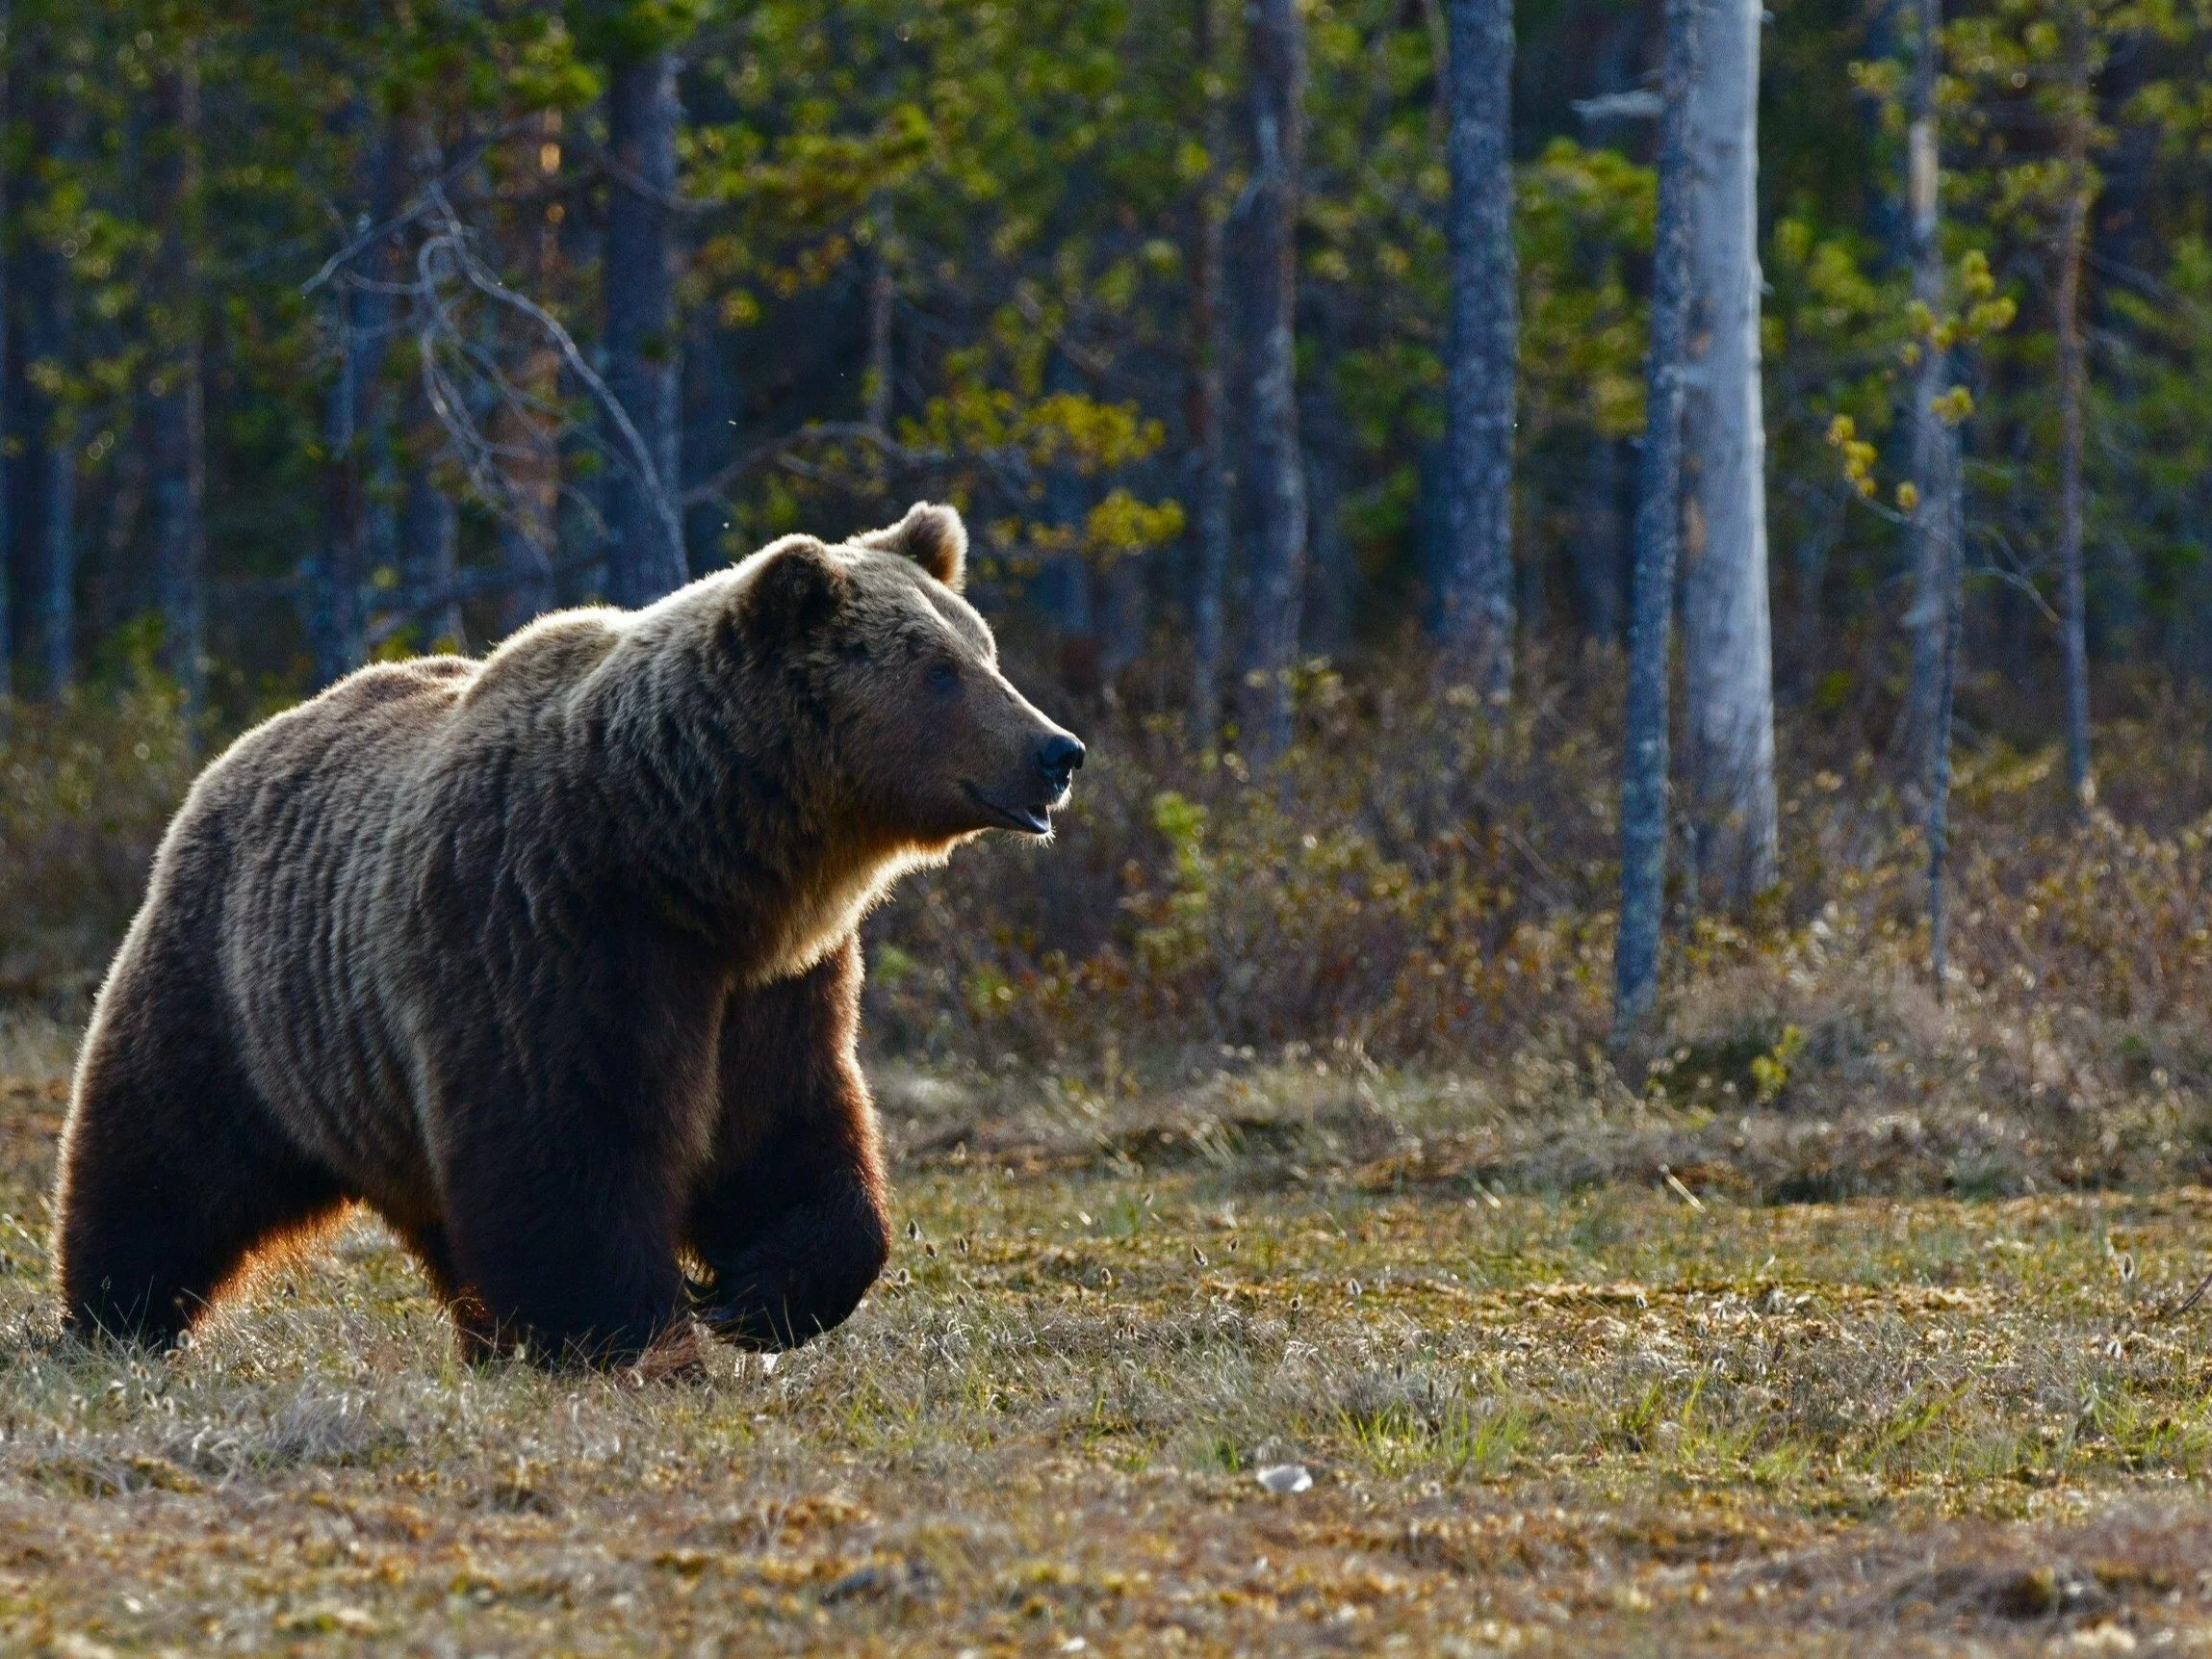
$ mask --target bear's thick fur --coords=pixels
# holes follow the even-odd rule
[[[867,1089],[856,1060],[860,919],[896,876],[991,826],[1043,835],[1083,751],[1005,681],[988,627],[959,596],[966,536],[953,509],[919,505],[898,525],[837,547],[791,536],[636,613],[591,608],[541,618],[479,662],[443,657],[367,668],[241,738],[196,782],[159,849],[148,894],[101,991],[75,1081],[59,1179],[55,1257],[71,1326],[171,1343],[261,1250],[364,1200],[420,1257],[470,1345],[621,1361],[692,1311],[736,1343],[781,1348],[842,1321],[882,1268],[888,1246],[885,1180]],[[686,1251],[708,1274],[693,1284],[679,1264]]]

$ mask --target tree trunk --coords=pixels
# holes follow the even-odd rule
[[[1940,666],[1935,732],[1929,775],[1927,905],[1930,930],[1930,963],[1934,993],[1939,1002],[1944,1000],[1947,982],[1947,914],[1944,879],[1947,851],[1947,810],[1951,776],[1950,746],[1954,695],[1963,622],[1962,561],[1956,534],[1944,538],[1948,554],[1944,601],[1944,632]],[[1941,487],[1946,499],[1945,516],[1953,527],[1962,521],[1962,478],[1956,465]],[[1933,9],[1933,0],[1921,0],[1923,14]]]
[[[379,518],[372,501],[373,470],[387,423],[378,371],[391,343],[392,297],[379,289],[390,277],[397,241],[387,236],[360,251],[336,285],[334,310],[340,330],[338,373],[326,396],[321,548],[308,592],[307,629],[314,684],[324,687],[361,665],[366,657],[369,582],[375,565],[393,555],[396,531],[387,509]],[[398,207],[402,161],[396,123],[380,131],[364,159],[363,227],[384,224]]]
[[[1144,554],[1124,553],[1095,575],[1094,628],[1098,643],[1098,675],[1103,687],[1111,689],[1142,653],[1146,635],[1148,586]]]
[[[12,270],[7,249],[0,246],[0,707],[4,707],[12,694],[13,609],[11,577],[11,557],[13,550],[12,498],[6,456],[12,429],[12,391],[9,357],[11,306],[8,279]],[[11,115],[11,65],[15,55],[9,0],[0,0],[0,40],[6,40],[8,49],[0,52],[0,133],[6,133]],[[0,225],[10,224],[6,147],[0,144]]]
[[[1517,351],[1516,256],[1512,236],[1513,183],[1510,154],[1510,88],[1514,44],[1511,0],[1449,0],[1450,173],[1449,233],[1451,298],[1447,411],[1451,473],[1450,537],[1443,600],[1445,641],[1462,672],[1490,698],[1503,698],[1510,686],[1512,617],[1511,491]]]
[[[1939,404],[1950,388],[1951,359],[1933,329],[1920,345],[1911,410],[1913,480],[1917,494],[1911,514],[1916,600],[1907,623],[1914,656],[1907,709],[1908,763],[1927,792],[1928,894],[1931,972],[1937,999],[1944,997],[1947,966],[1945,888],[1952,713],[1963,616],[1963,483],[1959,428]],[[1940,151],[1935,91],[1941,49],[1941,0],[1916,0],[1916,42],[1909,108],[1907,205],[1914,296],[1932,320],[1942,318],[1949,307],[1940,240]]]
[[[1291,736],[1291,675],[1298,653],[1307,529],[1304,465],[1299,441],[1295,381],[1296,233],[1299,207],[1305,68],[1301,19],[1296,0],[1257,0],[1250,16],[1251,103],[1255,170],[1252,182],[1253,252],[1246,306],[1252,324],[1251,444],[1257,501],[1244,687],[1240,709],[1246,747],[1264,761],[1286,749]]]
[[[362,496],[354,380],[362,366],[355,340],[349,295],[340,291],[334,307],[343,329],[338,374],[325,397],[320,549],[304,592],[311,676],[316,688],[326,687],[361,664],[364,655]]]
[[[407,390],[400,418],[401,483],[398,536],[402,581],[411,605],[422,608],[439,594],[450,594],[458,574],[457,548],[458,517],[453,500],[442,485],[436,464],[446,443],[443,428],[431,406],[423,376],[418,368],[406,376]],[[424,650],[466,653],[470,647],[459,598],[450,597],[417,612],[414,632]],[[410,184],[439,170],[443,163],[435,127],[429,118],[418,112],[401,124],[409,153],[403,158]],[[414,351],[414,342],[401,341],[400,350]]]
[[[1338,396],[1337,378],[1343,331],[1339,290],[1325,289],[1308,298],[1315,328],[1311,350],[1312,372],[1300,401],[1300,429],[1305,455],[1308,508],[1308,571],[1300,625],[1309,648],[1325,656],[1341,656],[1351,644],[1351,612],[1356,573],[1350,537],[1344,532],[1343,510],[1352,460],[1353,435]]]
[[[1831,553],[1842,535],[1847,510],[1845,499],[1832,492],[1809,503],[1794,552],[1796,609],[1790,652],[1785,654],[1782,689],[1784,696],[1802,704],[1814,693],[1824,649],[1823,596]]]
[[[175,60],[155,78],[152,98],[156,147],[147,167],[151,217],[162,237],[155,272],[156,343],[162,354],[150,384],[148,458],[153,514],[155,596],[162,623],[161,664],[179,688],[187,713],[197,714],[205,701],[204,509],[205,461],[201,308],[197,269],[200,189],[199,85],[194,44],[189,38],[177,44]]]
[[[35,483],[35,520],[24,529],[31,541],[35,612],[36,666],[39,689],[49,697],[64,691],[74,676],[78,412],[71,404],[34,383],[25,411],[25,426],[32,440],[29,459]],[[29,274],[27,360],[62,365],[70,358],[74,324],[69,263],[57,247],[39,243],[27,262]],[[48,72],[33,100],[33,150],[64,171],[75,161],[75,113],[58,74]]]
[[[674,52],[662,50],[612,65],[606,93],[610,146],[617,169],[609,184],[603,280],[608,386],[629,415],[646,453],[639,456],[621,433],[608,434],[613,460],[608,479],[606,516],[613,542],[608,558],[609,596],[618,606],[639,607],[682,585],[689,578],[673,494],[679,475],[678,338],[674,306],[674,217],[668,205],[675,193],[677,109]]]
[[[1620,637],[1623,598],[1623,520],[1619,440],[1592,432],[1577,480],[1574,527],[1569,548],[1583,625],[1592,638],[1609,645]]]
[[[453,503],[439,486],[429,459],[435,421],[426,408],[418,407],[410,423],[412,446],[405,470],[399,527],[406,589],[418,605],[451,589],[457,576],[457,516]],[[467,652],[469,647],[459,599],[450,598],[421,613],[417,626],[424,651]]]
[[[2076,9],[2068,23],[2069,76],[2067,108],[2063,127],[2064,200],[2056,303],[2057,364],[2060,428],[2060,543],[2066,709],[2067,781],[2072,798],[2084,812],[2095,798],[2090,770],[2085,595],[2083,566],[2083,409],[2086,375],[2081,328],[2081,278],[2089,202],[2087,149],[2091,117],[2086,22]]]
[[[1230,547],[1229,481],[1224,428],[1224,350],[1225,168],[1228,136],[1216,9],[1222,0],[1196,0],[1195,52],[1201,79],[1207,168],[1197,201],[1190,305],[1191,376],[1188,395],[1194,480],[1196,569],[1191,593],[1193,646],[1192,741],[1202,749],[1218,742],[1221,722],[1220,681],[1224,660],[1223,600]]]
[[[64,405],[51,412],[40,446],[40,515],[38,529],[40,595],[39,661],[40,687],[49,696],[59,695],[74,679],[76,543],[75,539],[77,411]],[[49,317],[42,343],[47,345],[65,332],[65,323],[57,327]]]
[[[1683,423],[1692,212],[1688,120],[1691,91],[1698,78],[1700,0],[1665,0],[1663,81],[1647,370],[1647,421],[1634,526],[1631,629],[1621,801],[1621,900],[1616,954],[1616,1029],[1626,1031],[1643,1019],[1654,1002],[1665,870],[1668,748],[1668,653],[1675,567],[1681,535]]]
[[[891,220],[888,204],[879,202],[870,214],[872,235],[866,262],[867,365],[863,415],[866,424],[879,432],[888,433],[894,394],[894,357],[895,283],[889,258]]]
[[[1324,393],[1312,400],[1300,422],[1306,436],[1310,554],[1306,593],[1302,603],[1303,632],[1314,652],[1339,659],[1351,645],[1351,622],[1355,570],[1350,541],[1344,530],[1343,513],[1348,473],[1348,433],[1333,398]]]
[[[1716,0],[1702,18],[1701,71],[1689,98],[1689,169],[1694,180],[1691,362],[1684,418],[1689,500],[1683,544],[1686,774],[1695,866],[1726,905],[1738,905],[1776,881],[1777,835],[1760,329],[1762,281],[1757,250],[1757,129],[1761,0]]]
[[[1911,675],[1904,719],[1902,753],[1916,786],[1932,789],[1941,747],[1949,740],[1941,711],[1956,583],[1959,433],[1937,407],[1950,384],[1950,355],[1932,335],[1920,343],[1910,409],[1912,475],[1916,493],[1910,531],[1914,575],[1914,604],[1905,620],[1911,648]],[[1917,37],[1910,99],[1908,137],[1908,229],[1914,298],[1934,319],[1946,309],[1944,272],[1939,238],[1939,148],[1935,93],[1941,20],[1940,0],[1917,0]]]
[[[506,499],[498,533],[505,581],[498,609],[502,635],[513,633],[553,605],[561,466],[553,410],[559,400],[559,357],[555,345],[533,321],[520,324],[510,370],[514,385],[527,400],[504,398],[494,420],[502,454],[502,483]],[[517,206],[510,256],[531,293],[556,293],[559,253],[557,227],[542,203],[526,199]],[[512,143],[510,175],[525,182],[525,197],[550,185],[559,167],[559,113],[546,111]]]

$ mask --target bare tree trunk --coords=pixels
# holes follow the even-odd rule
[[[356,255],[357,281],[349,272],[336,289],[334,309],[339,323],[339,371],[327,395],[325,413],[322,545],[308,597],[307,628],[315,685],[325,687],[356,668],[367,658],[368,581],[381,557],[390,557],[396,531],[387,511],[380,524],[370,498],[373,451],[386,422],[378,372],[391,344],[393,301],[380,286],[390,275],[397,244],[388,236]],[[378,133],[363,162],[362,222],[365,227],[386,223],[397,213],[401,174],[400,135],[396,125],[388,125]]]
[[[201,308],[196,265],[200,194],[199,86],[194,42],[188,38],[177,44],[175,60],[156,77],[153,90],[156,148],[147,168],[152,217],[163,237],[156,267],[160,364],[151,382],[149,460],[154,526],[155,593],[162,622],[161,665],[180,688],[187,713],[197,713],[205,700],[204,509],[205,461]]]
[[[1944,631],[1939,676],[1935,732],[1929,773],[1929,805],[1926,823],[1928,845],[1928,899],[1931,974],[1937,1001],[1944,1000],[1947,979],[1947,911],[1944,880],[1947,852],[1947,814],[1951,773],[1950,745],[1955,687],[1963,624],[1962,563],[1960,543],[1954,534],[1944,541],[1948,552],[1944,604]],[[1942,488],[1948,499],[1945,514],[1953,526],[1961,522],[1961,474],[1955,464]],[[1921,0],[1924,11],[1932,8],[1932,0]]]
[[[1655,996],[1666,858],[1669,627],[1682,515],[1682,435],[1690,272],[1691,195],[1688,104],[1699,73],[1699,0],[1665,0],[1663,83],[1647,371],[1647,422],[1635,516],[1630,646],[1621,801],[1621,902],[1616,952],[1616,1029],[1626,1031],[1649,1014]]]
[[[408,389],[401,417],[402,477],[399,535],[402,578],[411,603],[420,605],[432,596],[450,591],[457,576],[457,513],[453,500],[441,483],[436,465],[445,437],[419,372],[407,376]],[[470,649],[460,602],[454,597],[421,613],[416,622],[418,637],[426,651],[448,650],[464,654]],[[404,159],[410,181],[437,174],[443,164],[433,121],[418,111],[403,123],[409,152]]]
[[[559,397],[559,356],[555,344],[541,327],[524,323],[511,374],[516,387],[528,399],[504,398],[495,418],[507,500],[498,534],[506,580],[498,609],[502,634],[511,634],[554,604],[553,570],[558,538],[560,458],[553,413]],[[558,172],[560,117],[546,111],[513,142],[511,176],[525,182],[513,230],[513,258],[533,293],[553,293],[559,255],[557,228],[543,205],[527,199]]]
[[[8,279],[12,269],[6,248],[0,246],[0,706],[4,706],[12,694],[13,609],[10,568],[13,546],[12,504],[5,456],[12,430],[11,381],[8,358],[11,310]],[[7,39],[8,50],[0,52],[0,133],[6,133],[11,117],[12,63],[15,55],[9,0],[0,0],[0,39]],[[0,145],[0,226],[10,222],[6,148]]]
[[[1447,411],[1451,475],[1450,539],[1443,602],[1445,641],[1459,666],[1487,696],[1501,699],[1510,689],[1512,628],[1511,484],[1517,355],[1516,254],[1513,245],[1510,87],[1514,46],[1511,0],[1449,0],[1449,149],[1451,179],[1449,220],[1451,299]]]
[[[1322,655],[1340,659],[1352,643],[1351,622],[1355,570],[1350,540],[1344,531],[1343,514],[1347,485],[1349,435],[1333,396],[1324,389],[1312,399],[1300,419],[1308,454],[1307,479],[1310,551],[1307,587],[1303,607],[1304,632],[1311,648]]]
[[[614,543],[608,558],[609,598],[621,606],[639,607],[682,585],[689,577],[672,496],[679,476],[678,336],[674,305],[675,220],[669,203],[675,193],[678,115],[674,53],[665,49],[612,65],[606,95],[610,144],[617,170],[609,185],[603,285],[608,384],[635,427],[647,454],[641,460],[618,437],[610,445],[617,458],[609,474],[606,515]]]
[[[74,678],[78,411],[51,392],[34,389],[27,402],[25,425],[33,435],[37,519],[25,531],[32,537],[39,688],[49,696],[60,694]],[[57,247],[39,245],[28,262],[32,290],[28,297],[28,359],[61,365],[69,359],[74,324],[69,263]],[[75,113],[58,76],[50,71],[39,87],[33,109],[35,152],[64,168],[76,159]]]
[[[1684,415],[1689,495],[1683,547],[1686,762],[1695,866],[1726,905],[1738,905],[1776,880],[1777,833],[1760,326],[1762,282],[1757,248],[1757,136],[1761,0],[1714,0],[1702,18],[1701,71],[1689,99],[1689,166],[1694,183],[1691,359]]]
[[[872,232],[866,276],[868,363],[863,415],[867,424],[880,432],[887,432],[893,404],[895,286],[889,260],[891,219],[888,204],[879,202],[870,215]]]
[[[1252,323],[1251,441],[1258,503],[1241,714],[1247,747],[1264,760],[1277,757],[1289,744],[1291,733],[1291,675],[1298,653],[1307,531],[1307,507],[1296,393],[1296,234],[1299,208],[1305,68],[1302,22],[1296,0],[1257,0],[1250,14],[1251,90],[1254,154],[1252,267],[1246,305]]]
[[[1940,746],[1948,741],[1941,712],[1957,557],[1956,478],[1959,468],[1959,434],[1937,406],[1950,385],[1950,353],[1932,335],[1920,343],[1910,410],[1913,481],[1919,496],[1913,507],[1910,540],[1913,551],[1914,603],[1905,620],[1911,648],[1911,673],[1902,734],[1902,752],[1916,786],[1931,785]],[[1939,238],[1939,147],[1934,98],[1941,21],[1940,0],[1917,0],[1918,40],[1911,88],[1908,137],[1908,229],[1915,298],[1932,317],[1941,317],[1946,305],[1944,274]]]
[[[1103,686],[1111,689],[1143,651],[1146,632],[1148,591],[1144,555],[1132,553],[1119,557],[1095,574],[1094,629],[1098,643],[1098,675]]]
[[[439,486],[428,458],[435,418],[418,402],[409,421],[411,447],[405,470],[400,517],[400,534],[405,585],[418,602],[452,588],[457,573],[457,515],[452,502]],[[423,614],[418,625],[424,649],[467,653],[468,638],[458,599],[450,599]]]
[[[75,659],[76,495],[77,414],[64,404],[51,412],[41,443],[40,518],[38,528],[40,581],[40,686],[48,696],[59,694],[73,682]],[[49,342],[59,333],[50,320],[42,332]]]
[[[342,331],[338,374],[325,400],[321,513],[321,542],[311,580],[304,586],[311,676],[317,688],[332,684],[361,664],[364,654],[362,480],[356,416],[355,378],[364,369],[348,293],[339,292],[334,305]]]
[[[1906,718],[1907,756],[1915,780],[1927,790],[1928,894],[1932,979],[1939,1001],[1945,994],[1947,960],[1946,864],[1952,714],[1963,617],[1963,484],[1960,432],[1940,405],[1951,381],[1951,357],[1933,330],[1920,345],[1911,410],[1913,477],[1917,496],[1911,510],[1916,599],[1907,622],[1914,655]],[[1940,241],[1940,151],[1934,86],[1941,53],[1941,0],[1916,0],[1916,43],[1909,108],[1907,205],[1914,296],[1932,319],[1943,316],[1948,301]]]
[[[1350,540],[1344,530],[1343,511],[1354,440],[1339,396],[1337,380],[1344,334],[1343,290],[1326,286],[1308,290],[1305,299],[1311,324],[1310,373],[1300,397],[1300,434],[1305,456],[1308,509],[1307,579],[1301,608],[1301,631],[1308,650],[1338,658],[1351,645],[1351,611],[1356,572]]]
[[[1193,659],[1192,740],[1202,748],[1218,741],[1221,720],[1220,681],[1224,660],[1223,600],[1230,547],[1229,484],[1224,428],[1224,347],[1225,171],[1228,138],[1225,99],[1221,89],[1221,35],[1215,12],[1222,0],[1196,0],[1195,44],[1205,106],[1204,134],[1208,163],[1197,204],[1190,311],[1192,377],[1189,390],[1190,463],[1195,472],[1196,570],[1192,587]]]
[[[1619,639],[1623,603],[1623,521],[1618,440],[1592,432],[1577,482],[1574,529],[1569,550],[1574,567],[1583,621],[1591,637],[1608,645]]]
[[[2085,598],[2083,564],[2083,409],[2086,375],[2080,315],[2080,292],[2089,201],[2087,152],[2091,117],[2086,22],[2077,9],[2071,13],[2068,28],[2069,75],[2063,135],[2065,191],[2056,303],[2057,360],[2060,428],[2060,541],[2066,710],[2067,780],[2072,799],[2085,811],[2095,796],[2090,770]]]

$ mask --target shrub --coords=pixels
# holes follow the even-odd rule
[[[200,763],[192,728],[182,715],[173,690],[150,679],[120,689],[73,692],[48,705],[0,699],[0,994],[68,997],[93,985],[139,902],[158,840]]]

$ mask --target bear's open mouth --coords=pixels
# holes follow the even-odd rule
[[[1042,836],[1051,834],[1052,826],[1048,814],[1052,805],[1014,807],[996,799],[970,782],[964,781],[962,787],[970,798],[991,815],[1000,825],[1033,835]]]

